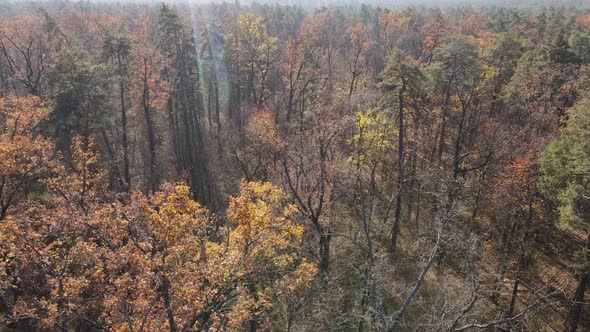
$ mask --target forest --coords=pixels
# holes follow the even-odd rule
[[[369,4],[292,4],[264,3],[116,2],[51,0],[0,3],[0,331],[289,331],[590,331],[590,303],[585,293],[590,286],[590,7],[575,4],[550,6],[502,6],[431,5],[390,8]]]

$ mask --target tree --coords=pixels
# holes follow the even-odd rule
[[[103,57],[109,61],[113,61],[115,66],[115,72],[118,78],[121,119],[121,130],[123,154],[123,159],[124,181],[122,189],[128,192],[131,190],[131,180],[129,154],[128,129],[127,110],[128,106],[126,104],[128,85],[128,71],[131,43],[129,37],[125,34],[121,33],[117,34],[107,33],[103,46]]]
[[[423,36],[423,46],[421,52],[421,56],[420,58],[424,64],[425,63],[429,65],[432,62],[434,50],[438,48],[442,42],[447,33],[448,33],[444,19],[440,13],[438,13],[422,26],[420,28],[420,32]]]
[[[548,146],[540,161],[542,174],[540,185],[544,192],[557,201],[559,207],[560,227],[575,232],[585,232],[585,244],[579,247],[574,255],[576,272],[579,282],[575,292],[567,324],[567,330],[572,332],[577,330],[581,315],[587,285],[590,280],[590,202],[588,198],[590,194],[590,99],[584,98],[577,103],[559,137]]]
[[[96,266],[97,243],[88,239],[87,234],[92,231],[92,225],[88,221],[88,216],[102,200],[106,187],[105,172],[96,167],[99,161],[95,152],[93,142],[87,138],[78,136],[73,139],[70,166],[60,163],[54,170],[58,175],[44,178],[43,182],[48,188],[42,202],[36,201],[15,215],[10,215],[0,226],[0,233],[4,236],[0,250],[2,259],[0,262],[3,272],[1,285],[9,292],[22,286],[21,291],[11,293],[5,303],[11,312],[3,318],[5,324],[27,329],[37,326],[48,329],[67,331],[69,326],[91,323],[92,328],[96,325],[91,314],[95,302],[84,297],[85,294],[99,291],[101,285],[93,277],[93,270]]]
[[[518,63],[518,59],[522,56],[523,50],[522,46],[511,34],[502,34],[495,40],[493,44],[486,49],[484,55],[485,63],[484,67],[485,75],[485,84],[490,85],[492,101],[490,106],[494,112],[501,106],[501,92],[505,85],[507,85],[514,74]]]
[[[153,45],[151,38],[155,32],[149,13],[145,13],[142,20],[142,24],[133,33],[134,44],[130,51],[129,75],[130,81],[130,87],[129,96],[132,100],[131,109],[143,115],[148,153],[147,163],[148,167],[146,186],[146,191],[156,192],[161,182],[162,172],[161,167],[163,166],[158,159],[163,157],[158,155],[157,150],[162,142],[158,138],[161,134],[158,123],[164,121],[164,115],[170,92],[169,84],[161,74],[160,69],[168,67],[169,63],[158,48]]]
[[[345,59],[347,63],[349,73],[351,75],[348,93],[349,99],[354,91],[358,79],[365,71],[367,67],[369,59],[369,54],[372,47],[372,43],[367,26],[361,23],[358,23],[347,30],[348,43],[351,43],[345,47],[347,55]]]
[[[3,26],[6,27],[0,30],[0,67],[6,70],[11,76],[11,78],[21,84],[29,94],[40,97],[44,94],[46,75],[50,64],[51,48],[47,36],[38,22],[37,18],[31,15],[18,16],[13,19],[4,18]]]
[[[449,129],[449,124],[456,124],[456,134],[452,143],[453,151],[452,165],[454,178],[471,169],[464,166],[465,158],[471,154],[464,147],[468,126],[475,124],[469,122],[470,113],[478,111],[474,109],[477,104],[478,88],[481,79],[480,72],[481,72],[475,45],[463,36],[457,35],[451,35],[444,39],[444,45],[434,51],[433,62],[426,70],[430,79],[432,91],[439,96],[437,102],[441,109],[441,115],[437,156],[438,164],[442,162],[443,153],[447,150],[447,137]],[[480,166],[485,163],[485,159],[479,162]]]
[[[408,28],[412,17],[407,16],[402,10],[392,10],[385,13],[378,18],[378,21],[380,29],[380,38],[383,43],[382,45],[387,53],[391,52],[395,48],[399,47],[398,43],[401,36]]]
[[[540,152],[570,119],[567,127],[586,132],[585,112],[570,109],[590,88],[590,15],[582,8],[443,7],[320,6],[310,12],[302,7],[260,3],[155,4],[49,0],[38,10],[20,1],[0,1],[0,325],[10,330],[105,331],[187,331],[270,330],[407,331],[526,330],[560,329],[561,316],[578,314],[578,330],[587,329],[584,305],[589,250],[577,239],[590,228],[585,220],[586,169],[584,134],[564,134],[548,163],[562,184],[539,184]],[[579,217],[562,230],[555,226],[556,206]]]
[[[350,189],[342,190],[348,193],[345,197],[355,216],[361,222],[351,224],[349,234],[341,235],[352,242],[359,251],[359,255],[362,257],[363,279],[362,295],[360,300],[361,314],[358,323],[358,331],[363,330],[367,320],[375,327],[382,313],[379,297],[380,284],[375,267],[380,261],[382,249],[380,245],[384,229],[389,226],[387,220],[397,193],[398,188],[390,186],[391,170],[396,163],[395,156],[396,143],[395,138],[397,136],[396,125],[387,109],[376,108],[359,111],[353,128],[354,133],[350,141],[351,154],[347,164],[351,181],[344,183],[350,185]],[[385,195],[391,191],[391,198]],[[359,232],[363,237],[355,237]]]
[[[406,129],[404,121],[404,114],[406,105],[410,103],[412,99],[415,99],[420,89],[420,81],[424,78],[418,66],[412,63],[405,54],[398,50],[393,50],[389,56],[386,67],[382,73],[382,80],[379,85],[384,92],[384,101],[385,107],[391,107],[397,110],[398,116],[398,172],[397,191],[392,194],[392,203],[395,196],[394,218],[390,244],[390,249],[394,252],[396,245],[399,231],[399,227],[405,183],[405,160],[406,156],[405,147],[405,135]],[[385,218],[387,219],[388,212]]]
[[[230,225],[222,225],[202,206],[190,198],[188,186],[164,184],[160,192],[147,196],[137,192],[127,200],[112,200],[105,192],[104,174],[92,171],[97,161],[91,142],[86,147],[83,138],[77,138],[73,147],[76,167],[75,173],[47,180],[50,195],[47,205],[41,204],[0,225],[2,242],[0,249],[2,253],[0,283],[3,292],[13,288],[16,282],[26,286],[25,291],[18,293],[8,300],[12,313],[5,318],[9,324],[66,331],[75,326],[99,329],[141,331],[160,330],[176,331],[218,329],[235,329],[249,322],[251,326],[267,323],[272,304],[307,288],[315,276],[316,267],[300,256],[303,227],[292,220],[295,208],[287,203],[282,191],[268,183],[243,182],[240,195],[230,199],[228,214]]]
[[[32,183],[40,180],[54,168],[53,145],[51,141],[40,134],[39,129],[40,124],[49,117],[50,113],[42,104],[39,98],[34,96],[20,97],[12,95],[0,99],[0,213],[0,220],[4,220],[10,207],[19,203]]]
[[[512,315],[516,309],[517,300],[520,284],[525,281],[525,274],[532,261],[531,245],[533,232],[539,226],[537,221],[540,210],[540,202],[537,185],[539,175],[538,166],[538,149],[530,149],[514,157],[513,161],[504,166],[492,175],[491,186],[491,208],[488,212],[493,220],[503,220],[510,221],[506,224],[498,223],[497,227],[501,229],[498,235],[501,239],[500,244],[500,273],[498,277],[497,296],[501,297],[500,290],[504,288],[505,276],[509,269],[509,265],[514,265],[514,281],[508,315]]]
[[[106,119],[108,112],[107,101],[109,93],[109,80],[108,73],[104,65],[92,64],[89,53],[78,47],[64,49],[58,54],[57,61],[49,75],[49,84],[54,97],[54,109],[49,120],[54,128],[53,134],[56,138],[56,146],[65,156],[69,156],[70,148],[76,134],[88,138],[101,132],[105,138],[105,146],[108,150],[112,150],[111,144],[106,139],[106,132],[107,126]],[[111,155],[111,162],[116,163],[115,155]],[[119,177],[116,181],[123,181]]]
[[[299,103],[299,113],[303,112],[305,95],[310,86],[317,82],[320,78],[317,66],[319,59],[318,49],[309,44],[311,42],[304,37],[304,30],[300,29],[296,37],[288,40],[284,52],[284,61],[281,70],[283,76],[284,96],[287,108],[286,115],[286,122],[290,122],[295,108]]]
[[[590,56],[587,54],[590,54],[590,35],[586,32],[580,32],[576,31],[570,35],[568,43],[572,53],[578,59],[575,59],[583,63],[590,63]]]
[[[206,137],[203,132],[202,120],[203,110],[203,102],[200,84],[200,72],[196,65],[197,59],[194,41],[189,31],[175,9],[163,4],[160,9],[157,32],[158,38],[158,47],[170,62],[170,66],[167,70],[167,78],[171,93],[168,100],[168,113],[171,126],[173,147],[175,152],[178,176],[185,172],[189,174],[189,181],[192,193],[195,197],[205,204],[213,203],[213,193],[208,162],[206,146]]]
[[[339,21],[340,18],[335,10],[326,10],[308,18],[302,23],[301,30],[305,39],[310,41],[311,45],[319,50],[320,55],[320,59],[319,63],[322,70],[324,80],[327,85],[327,93],[330,99],[332,95],[334,84],[336,59],[337,51],[344,33]]]
[[[555,131],[560,121],[562,121],[567,108],[572,106],[576,98],[576,93],[571,84],[576,76],[574,66],[552,62],[547,48],[540,48],[525,52],[518,60],[518,64],[507,88],[507,99],[516,104],[516,109],[530,114],[533,119],[530,123],[538,130],[548,132]]]
[[[331,202],[335,199],[334,190],[338,177],[338,171],[335,167],[339,157],[334,148],[337,143],[338,134],[342,125],[342,121],[338,114],[338,108],[326,108],[317,111],[303,124],[299,131],[292,134],[279,155],[279,162],[277,166],[280,171],[280,179],[286,191],[302,216],[308,220],[318,236],[319,242],[319,267],[324,273],[330,270],[330,247],[335,225],[333,220],[326,216],[325,212],[331,208]]]
[[[249,13],[237,17],[233,30],[228,37],[226,53],[226,59],[230,61],[233,65],[232,72],[232,80],[238,85],[233,89],[234,104],[243,107],[248,107],[252,104],[258,107],[263,106],[265,102],[272,94],[268,82],[271,71],[275,64],[278,39],[269,35],[262,17]],[[238,124],[243,124],[245,120],[245,115],[238,114]],[[239,99],[244,98],[245,105]]]

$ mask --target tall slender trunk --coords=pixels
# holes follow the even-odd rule
[[[248,331],[251,332],[256,332],[258,327],[258,322],[259,318],[257,313],[256,312],[252,312],[248,321]],[[259,300],[256,281],[251,278],[248,278],[247,287],[250,294],[255,301]]]
[[[219,90],[219,86],[217,78],[217,74],[214,72],[213,76],[214,94],[215,120],[217,127],[216,127],[218,132],[222,129],[222,125],[220,117],[220,111]]]
[[[483,183],[485,178],[486,172],[486,168],[484,168],[480,174],[474,203],[471,217],[470,222],[470,229],[473,229],[473,225],[474,225],[477,214],[479,211],[480,204],[482,193]]]
[[[168,98],[168,102],[167,104],[169,123],[171,132],[172,140],[172,147],[174,152],[175,160],[176,160],[175,165],[176,175],[180,175],[182,171],[183,158],[180,146],[180,139],[178,122],[173,100],[174,96],[170,95]]]
[[[576,289],[572,305],[566,327],[568,332],[576,332],[581,316],[582,311],[584,304],[584,297],[588,282],[590,281],[590,274],[587,272],[579,276],[579,283]],[[590,250],[590,226],[587,231],[586,245],[586,249]]]
[[[330,247],[331,235],[327,234],[320,234],[320,269],[325,272],[328,272],[330,268]]]
[[[213,118],[213,112],[212,108],[213,108],[212,98],[213,92],[212,79],[210,79],[208,84],[207,91],[207,116],[208,126],[211,130],[213,121],[212,116]]]
[[[109,183],[110,189],[115,189],[115,182],[117,182],[120,189],[124,188],[124,184],[122,179],[121,179],[119,167],[112,148],[111,143],[110,143],[105,129],[101,129],[101,133],[107,153],[110,159],[110,166]]]
[[[353,72],[352,75],[351,81],[349,87],[348,98],[350,99],[354,91],[354,88],[357,74]]]
[[[290,122],[293,106],[294,92],[294,88],[292,83],[291,82],[288,97],[287,109],[286,118],[286,122],[288,123]]]
[[[581,276],[579,280],[580,280],[575,293],[572,306],[571,308],[567,325],[567,331],[572,332],[576,332],[581,316],[582,309],[584,302],[584,296],[587,286],[588,281],[590,280],[589,276],[586,274]]]
[[[123,189],[128,192],[130,191],[131,187],[131,181],[129,161],[128,143],[127,124],[127,118],[125,100],[125,88],[124,81],[121,55],[119,53],[118,58],[119,80],[119,89],[121,110],[122,132],[123,157],[124,169],[124,177],[125,185]]]
[[[513,314],[516,303],[520,281],[520,268],[517,272],[517,274],[513,287],[511,300],[510,305],[508,312],[508,314],[509,318]]]
[[[467,112],[466,106],[462,107],[461,115],[457,132],[457,134],[454,145],[453,166],[453,174],[455,181],[458,176],[462,171],[460,165],[461,156],[462,148],[463,131],[464,129],[466,112]]]
[[[362,287],[362,293],[360,307],[361,305],[361,313],[357,326],[357,331],[360,332],[364,332],[365,322],[365,315],[367,311],[367,303],[369,299],[369,286],[368,288],[369,280],[369,273],[370,273],[366,267],[364,274],[364,283]]]
[[[444,147],[445,143],[446,133],[447,118],[450,95],[450,88],[448,88],[446,94],[445,92],[445,97],[443,103],[441,126],[440,135],[440,139],[439,143],[437,160],[439,165],[441,164]]]
[[[392,227],[392,231],[390,245],[390,249],[393,253],[396,247],[399,231],[399,227],[401,216],[402,199],[404,192],[404,150],[404,102],[403,95],[406,89],[406,83],[404,81],[398,95],[399,108],[398,147],[398,171],[397,194],[394,213],[394,221]]]
[[[58,297],[57,301],[58,309],[61,312],[59,322],[60,320],[60,329],[62,332],[66,332],[68,331],[67,326],[67,312],[65,309],[64,291],[63,280],[63,276],[59,275],[58,288]]]
[[[144,115],[146,122],[146,127],[148,139],[149,156],[150,156],[149,164],[149,168],[150,180],[149,178],[150,189],[152,193],[158,188],[159,184],[159,179],[156,172],[156,147],[154,127],[153,121],[151,117],[149,105],[149,97],[148,72],[147,59],[144,58],[144,72],[143,103],[143,107]]]
[[[9,205],[7,203],[6,205],[0,204],[0,220],[4,220],[6,218],[8,207],[9,209]]]
[[[162,282],[161,289],[164,307],[168,322],[170,332],[176,332],[177,328],[174,317],[171,307],[169,290],[170,286],[170,283],[168,279],[164,277],[163,281]]]
[[[212,74],[211,76],[213,88],[214,108],[214,112],[216,128],[217,132],[219,132],[222,126],[220,118],[220,110],[219,91],[219,87],[217,75],[217,65],[215,56],[213,55],[213,51],[210,40],[207,47],[208,54],[213,63],[212,70]]]

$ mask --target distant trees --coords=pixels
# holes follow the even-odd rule
[[[586,132],[590,67],[589,16],[580,8],[386,8],[367,5],[318,8],[238,3],[163,5],[46,2],[40,10],[23,3],[4,5],[0,23],[0,320],[11,329],[170,331],[207,330],[255,330],[460,331],[498,327],[513,330],[557,329],[566,315],[569,330],[587,328],[583,297],[588,284],[586,241],[569,241],[586,235]]]
[[[3,75],[9,75],[14,80],[24,87],[27,92],[34,96],[40,97],[45,93],[47,73],[49,69],[52,50],[49,38],[49,34],[44,30],[39,21],[34,15],[24,15],[14,19],[4,18],[3,23],[4,27],[0,32],[0,65],[3,69]],[[3,85],[8,83],[6,77],[2,77]]]
[[[268,78],[271,68],[275,65],[276,59],[277,38],[269,35],[263,22],[263,18],[255,16],[251,14],[244,14],[237,18],[234,35],[230,36],[230,44],[228,45],[231,51],[238,55],[237,65],[240,66],[239,70],[246,83],[246,100],[259,107],[270,97],[268,82]]]
[[[351,76],[348,93],[349,98],[353,93],[358,80],[362,74],[366,71],[369,59],[369,54],[373,45],[367,26],[361,23],[358,23],[347,30],[347,38],[350,46],[345,48],[348,50],[345,59],[347,63],[349,72]]]

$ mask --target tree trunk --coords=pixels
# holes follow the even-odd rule
[[[6,218],[7,212],[9,205],[7,204],[5,205],[1,205],[0,210],[0,220],[4,220]]]
[[[399,105],[398,150],[398,175],[397,192],[396,203],[394,213],[394,221],[392,227],[392,232],[390,244],[390,249],[393,253],[396,247],[399,231],[399,227],[401,216],[402,201],[404,185],[404,140],[404,105],[403,94],[405,93],[406,85],[404,82],[399,92],[398,99]]]
[[[149,106],[149,88],[147,80],[148,71],[147,61],[144,57],[144,73],[143,106],[144,116],[146,121],[146,125],[148,140],[148,145],[150,158],[149,163],[149,168],[150,180],[149,178],[150,189],[153,194],[159,185],[159,180],[156,171],[156,147],[154,127],[153,121],[151,117]]]
[[[461,115],[457,132],[457,134],[454,145],[453,166],[453,174],[455,181],[459,175],[462,171],[461,170],[460,164],[462,148],[461,142],[463,138],[463,130],[465,122],[465,118],[467,110],[465,106],[462,107]]]
[[[350,99],[351,95],[352,96],[354,89],[356,78],[356,73],[353,72],[352,75],[351,81],[349,87],[348,98]]]
[[[215,108],[215,118],[217,126],[217,132],[221,132],[220,131],[222,127],[220,116],[220,111],[219,90],[219,86],[217,78],[217,75],[214,70],[213,78],[214,82],[213,81],[214,88]]]
[[[328,272],[330,267],[330,247],[331,235],[324,234],[320,234],[320,269],[324,272]]]
[[[110,143],[105,129],[101,129],[101,133],[107,153],[110,159],[110,163],[109,186],[111,190],[115,189],[115,182],[118,183],[119,189],[123,189],[124,187],[123,179],[121,178],[120,173],[119,167],[112,148],[111,143]]]
[[[178,132],[178,122],[174,105],[173,95],[169,95],[167,106],[168,111],[169,123],[171,132],[172,140],[172,145],[174,153],[175,159],[175,168],[177,177],[182,173],[182,161],[183,159],[180,147],[180,136]]]
[[[573,301],[566,327],[568,332],[576,332],[581,317],[582,309],[584,305],[584,297],[588,282],[590,280],[590,276],[587,272],[580,276],[579,277],[579,283],[576,290]],[[590,250],[590,226],[587,235],[586,244],[586,248]]]
[[[166,315],[168,320],[169,326],[169,331],[171,332],[175,332],[177,331],[177,327],[175,321],[174,316],[171,309],[170,303],[170,299],[169,290],[170,284],[167,278],[164,278],[161,287],[162,295],[164,303],[164,307]]]
[[[577,331],[578,324],[580,320],[581,316],[582,309],[584,302],[584,295],[587,285],[589,279],[588,275],[583,275],[585,276],[580,277],[580,280],[576,290],[568,321],[567,331],[572,332]]]
[[[291,85],[288,96],[287,110],[286,117],[286,122],[288,123],[290,122],[293,106],[294,92],[294,88],[292,85],[294,84],[291,84]]]
[[[446,132],[446,126],[448,110],[448,105],[450,97],[450,92],[448,88],[447,90],[443,104],[441,128],[440,133],[440,138],[438,150],[438,155],[437,157],[438,161],[438,165],[440,165],[442,161],[442,157],[444,149],[445,144]]]
[[[508,313],[509,318],[513,314],[517,298],[519,285],[520,283],[520,268],[518,272],[517,270],[517,276],[513,287],[511,301]]]
[[[121,110],[122,132],[123,157],[124,167],[124,174],[125,186],[123,189],[127,192],[129,192],[131,188],[130,170],[129,163],[128,142],[127,127],[127,118],[125,100],[125,89],[123,76],[121,59],[119,54],[118,62],[120,79],[119,82],[119,89]]]
[[[67,332],[67,312],[65,309],[64,290],[63,281],[63,277],[59,275],[58,288],[58,297],[57,301],[58,309],[61,313],[60,314],[60,330],[63,332]]]

